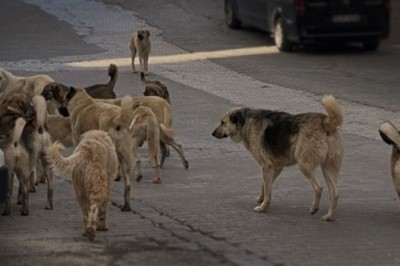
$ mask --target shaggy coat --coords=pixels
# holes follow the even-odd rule
[[[84,222],[84,228],[83,235],[92,240],[95,238],[96,230],[103,231],[108,230],[106,221],[108,200],[109,200],[112,182],[115,178],[118,170],[118,160],[114,145],[107,133],[97,130],[91,130],[82,135],[82,139],[76,147],[72,155],[66,158],[61,155],[60,150],[64,147],[56,142],[47,149],[48,159],[52,166],[62,172],[71,176],[76,198],[81,209]]]
[[[259,200],[260,205],[254,209],[258,212],[266,211],[271,201],[271,186],[284,167],[297,164],[304,175],[311,183],[315,193],[314,200],[310,211],[313,215],[318,211],[322,190],[315,173],[316,167],[320,165],[328,186],[331,204],[327,214],[323,216],[323,220],[330,221],[334,219],[338,196],[336,188],[337,177],[339,172],[343,153],[341,137],[337,127],[342,124],[343,118],[341,109],[333,96],[323,96],[322,103],[328,114],[316,113],[304,113],[295,115],[283,112],[245,108],[235,108],[229,111],[222,117],[220,125],[215,129],[212,135],[217,138],[224,138],[229,137],[235,142],[242,142],[254,157],[261,167],[264,182]]]

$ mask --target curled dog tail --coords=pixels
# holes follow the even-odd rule
[[[47,108],[46,101],[44,97],[40,95],[34,95],[32,99],[33,106],[35,110],[36,114],[36,127],[39,133],[42,134],[44,131],[47,114]]]
[[[67,158],[63,157],[59,150],[62,150],[66,148],[62,145],[62,144],[57,141],[50,146],[46,149],[46,156],[48,161],[52,168],[55,168],[61,172],[61,173],[70,175],[77,164],[81,161],[81,157],[79,153],[79,152],[73,154]]]
[[[26,122],[21,116],[20,118],[16,119],[14,127],[11,134],[11,143],[13,144],[18,143],[21,138]]]
[[[379,128],[379,132],[381,136],[381,137],[386,143],[390,145],[395,145],[399,150],[400,146],[400,136],[398,131],[392,123],[388,121],[386,121],[381,124]]]
[[[110,64],[108,68],[108,74],[110,77],[110,81],[108,83],[109,88],[114,89],[114,87],[116,83],[118,75],[118,69],[116,65],[112,64]]]
[[[331,95],[327,95],[322,98],[322,104],[326,110],[328,114],[328,115],[324,120],[324,125],[325,129],[329,132],[331,131],[335,131],[339,125],[340,126],[343,122],[343,116],[342,111],[335,98]]]

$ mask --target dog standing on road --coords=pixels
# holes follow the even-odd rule
[[[340,169],[343,152],[341,136],[337,128],[342,124],[343,118],[341,109],[333,96],[323,96],[322,103],[328,114],[316,113],[303,113],[295,115],[282,112],[245,108],[235,108],[229,111],[222,117],[220,124],[211,135],[219,139],[229,137],[235,142],[242,142],[262,168],[263,184],[259,201],[260,205],[254,208],[256,212],[266,211],[271,201],[271,192],[272,184],[279,175],[284,167],[297,164],[304,175],[311,183],[315,193],[314,201],[310,210],[311,215],[318,211],[322,192],[322,188],[316,178],[315,170],[317,166],[321,166],[329,191],[331,203],[327,214],[323,216],[323,220],[333,222],[338,198],[338,193],[336,188],[337,178]]]
[[[59,151],[64,147],[59,143],[55,143],[47,149],[48,158],[52,166],[60,170],[65,173],[71,174],[76,197],[81,209],[83,215],[84,225],[83,235],[87,237],[91,240],[95,239],[96,230],[103,231],[108,230],[106,221],[108,200],[110,196],[111,184],[117,175],[118,167],[118,160],[114,145],[107,133],[99,130],[92,130],[83,134],[79,143],[70,157],[64,158]]]
[[[132,35],[130,41],[129,45],[131,53],[131,64],[133,72],[135,73],[137,72],[135,68],[134,60],[136,56],[136,52],[138,54],[140,67],[141,71],[146,75],[148,75],[148,62],[151,49],[150,34],[149,30],[148,30],[144,28],[140,28]]]

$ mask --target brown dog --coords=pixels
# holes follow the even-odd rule
[[[84,225],[83,235],[87,237],[91,240],[95,239],[96,230],[103,231],[108,230],[106,221],[108,200],[109,200],[112,180],[117,176],[118,161],[114,145],[111,139],[106,132],[96,130],[92,130],[83,134],[81,140],[70,157],[64,158],[59,151],[64,147],[57,142],[47,149],[48,159],[53,166],[63,172],[71,175],[75,194],[83,215]]]
[[[399,132],[392,123],[388,122],[385,122],[380,125],[379,132],[383,140],[388,144],[393,146],[392,150],[391,163],[391,169],[393,181],[396,191],[400,199],[400,136]]]
[[[151,49],[150,34],[151,33],[147,30],[148,29],[140,28],[131,36],[129,45],[131,53],[131,64],[133,72],[136,73],[136,71],[134,61],[137,53],[139,58],[140,68],[142,72],[146,75],[148,75],[148,62]]]
[[[320,165],[328,186],[331,203],[328,213],[322,217],[324,221],[333,221],[338,197],[336,186],[337,178],[340,169],[343,152],[341,137],[337,127],[342,124],[343,118],[341,109],[333,96],[323,96],[322,103],[328,114],[316,113],[305,113],[294,115],[282,112],[244,108],[235,108],[227,112],[221,119],[221,123],[212,134],[215,138],[224,138],[229,137],[235,142],[242,142],[261,166],[264,183],[262,187],[262,192],[259,198],[260,205],[255,208],[258,213],[266,210],[270,204],[272,184],[284,167],[296,164],[311,183],[316,194],[310,212],[314,215],[318,210],[322,192],[322,188],[316,178],[315,169]]]
[[[143,72],[141,72],[141,80],[145,88],[143,95],[146,96],[157,96],[163,98],[171,105],[171,103],[169,93],[167,88],[165,84],[157,80],[151,81],[146,80]]]
[[[52,143],[57,141],[61,143],[64,147],[71,147],[73,146],[72,137],[72,131],[71,126],[70,117],[65,117],[57,115],[48,115],[46,118],[46,130],[50,135]]]

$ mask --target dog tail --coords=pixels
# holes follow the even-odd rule
[[[19,117],[15,122],[15,124],[11,134],[11,143],[16,144],[14,143],[18,143],[21,138],[26,122],[22,117]]]
[[[54,168],[60,171],[61,173],[69,175],[73,172],[72,171],[78,163],[79,162],[81,157],[79,153],[74,153],[70,156],[66,158],[62,156],[61,152],[59,151],[65,149],[65,148],[62,144],[57,141],[51,145],[47,148],[46,149],[46,157],[48,161],[52,168]]]
[[[379,128],[379,132],[381,136],[381,137],[386,143],[390,145],[395,145],[399,150],[400,146],[400,136],[398,131],[392,123],[388,121],[386,121],[381,124]]]
[[[340,126],[343,122],[343,116],[342,111],[336,100],[334,96],[330,95],[327,95],[322,98],[322,104],[326,110],[328,114],[328,115],[324,120],[324,127],[325,127],[327,131],[335,131],[339,125]]]
[[[108,83],[109,88],[114,89],[114,87],[116,83],[118,75],[118,69],[116,65],[112,64],[110,64],[108,68],[108,74],[110,77],[110,81]]]
[[[40,95],[34,95],[32,99],[33,106],[35,110],[36,114],[36,127],[39,133],[42,134],[44,131],[47,113],[47,110],[46,101],[44,97]]]

